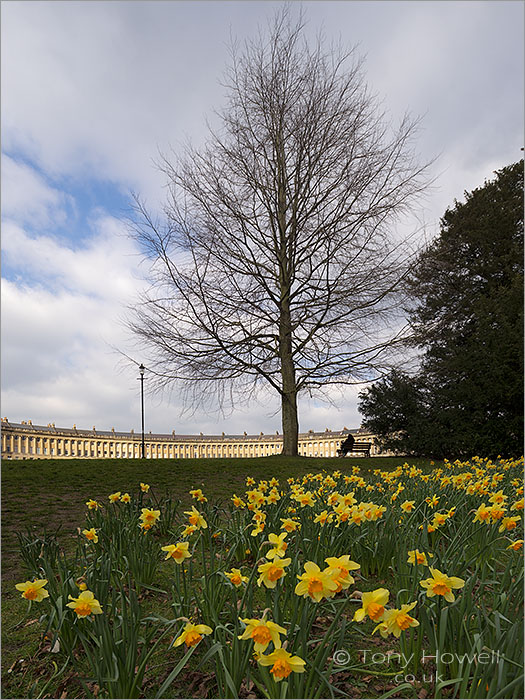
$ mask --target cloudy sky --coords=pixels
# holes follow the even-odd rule
[[[107,429],[140,429],[139,384],[135,367],[124,364],[115,348],[126,352],[140,363],[143,355],[123,324],[123,317],[144,284],[145,266],[124,225],[131,190],[139,192],[153,209],[163,204],[165,180],[153,164],[159,153],[178,148],[187,138],[199,145],[206,136],[205,117],[224,100],[219,78],[227,64],[229,36],[245,39],[266,23],[280,3],[240,1],[30,2],[2,2],[2,164],[2,415],[16,421]],[[324,2],[303,2],[312,38],[322,26],[326,37],[354,47],[366,58],[367,81],[396,121],[407,110],[424,118],[418,148],[423,160],[439,156],[433,170],[437,184],[417,217],[425,219],[427,237],[435,235],[445,208],[490,177],[495,170],[520,159],[523,142],[523,2],[501,0],[481,2]],[[156,432],[253,433],[281,429],[277,402],[265,401],[227,416],[182,414],[179,396],[147,396],[146,427]],[[300,430],[360,426],[355,389],[335,397],[335,407],[305,400],[300,403]]]

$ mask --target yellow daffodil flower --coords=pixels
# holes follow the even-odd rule
[[[523,549],[524,541],[525,540],[520,539],[510,543],[512,544],[510,544],[506,549],[511,549],[515,551],[520,551],[518,550]]]
[[[345,555],[338,557],[329,557],[324,560],[328,565],[327,573],[333,578],[338,587],[335,592],[336,593],[346,589],[355,582],[354,578],[349,574],[349,571],[360,569],[360,565],[350,559],[350,555]]]
[[[314,520],[315,523],[319,523],[323,528],[325,524],[326,524],[331,522],[334,516],[333,512],[329,514],[327,510],[323,510]]]
[[[275,649],[282,647],[281,646],[280,634],[287,635],[286,629],[279,625],[271,621],[266,620],[265,614],[261,620],[245,618],[240,618],[242,622],[247,626],[243,633],[237,638],[241,640],[253,639],[254,643],[254,650],[257,654],[264,652],[272,641]]]
[[[93,499],[89,499],[86,503],[86,506],[91,510],[95,510],[99,509],[101,505],[97,501]]]
[[[36,579],[36,580],[15,584],[15,588],[22,593],[22,597],[31,601],[41,602],[45,598],[49,597],[49,592],[43,587],[49,582],[44,579]]]
[[[191,557],[191,555],[188,550],[189,546],[189,542],[180,542],[176,544],[172,544],[165,546],[161,547],[161,550],[167,552],[165,560],[171,559],[170,558],[174,559],[177,564],[182,564],[184,560]]]
[[[141,491],[146,493],[149,491],[150,487],[150,485],[142,482],[140,484]]]
[[[403,511],[409,513],[413,511],[415,502],[414,500],[410,501],[409,500],[405,500],[400,506]]]
[[[313,562],[309,561],[304,564],[305,571],[302,575],[298,576],[299,582],[296,586],[295,591],[296,594],[304,597],[308,597],[315,602],[319,602],[325,597],[330,597],[336,593],[338,585],[334,579],[327,570],[321,571],[318,565]]]
[[[77,599],[69,595],[69,600],[73,601],[66,605],[75,611],[78,617],[86,617],[92,614],[102,614],[102,609],[98,601],[94,598],[94,594],[88,590],[83,590]]]
[[[271,559],[284,557],[285,555],[288,544],[284,541],[288,534],[289,533],[285,532],[279,535],[271,533],[268,536],[268,542],[274,546],[266,554],[266,558],[270,560]]]
[[[454,602],[455,597],[451,589],[459,589],[463,587],[465,583],[463,579],[456,577],[450,577],[438,570],[430,567],[431,577],[428,578],[420,582],[420,585],[427,590],[426,597],[433,597],[437,595],[442,595],[449,602]]]
[[[354,621],[360,622],[367,616],[378,623],[382,619],[385,612],[384,606],[387,604],[389,597],[389,591],[383,587],[370,592],[366,592],[362,594],[362,607],[355,612],[354,617]]]
[[[204,635],[208,635],[213,632],[212,628],[203,624],[197,625],[187,622],[182,633],[177,637],[172,646],[177,647],[184,643],[188,648],[195,646],[201,641]]]
[[[231,572],[224,572],[225,576],[230,580],[232,584],[236,586],[240,586],[244,583],[247,583],[249,579],[247,576],[243,576],[240,570],[233,567]]]
[[[188,519],[190,524],[195,526],[200,529],[205,529],[208,527],[207,523],[204,518],[196,509],[193,505],[190,511],[183,512],[188,515]]]
[[[285,530],[289,533],[294,531],[301,528],[299,527],[301,526],[299,522],[289,518],[281,518],[282,525],[281,528]]]
[[[131,499],[129,493],[126,493],[122,495],[120,499],[122,503],[130,503]]]
[[[408,556],[407,563],[415,565],[423,565],[428,566],[428,561],[427,556],[424,552],[420,552],[417,548],[416,550],[412,550],[408,551]],[[433,554],[428,554],[428,557],[433,557]]]
[[[498,530],[500,533],[504,531],[509,531],[517,527],[517,521],[521,520],[521,516],[515,516],[511,517],[504,517]]]
[[[82,534],[90,541],[94,543],[97,543],[99,538],[98,537],[96,533],[96,529],[95,528],[88,529],[86,529],[82,530]]]
[[[373,630],[374,634],[378,629],[382,637],[386,637],[390,634],[394,634],[395,638],[399,638],[402,632],[411,627],[419,626],[419,622],[407,613],[416,606],[417,601],[410,604],[403,604],[401,609],[390,609],[385,612],[382,622]]]
[[[266,588],[275,588],[278,580],[286,575],[285,567],[290,565],[291,561],[291,558],[280,559],[276,557],[271,561],[263,564],[258,567],[258,572],[260,575],[257,582],[259,587],[263,582]]]
[[[287,678],[292,672],[299,673],[304,673],[304,667],[306,662],[298,656],[294,656],[281,648],[279,648],[267,656],[260,655],[257,662],[264,666],[273,666],[270,670],[276,682],[280,682],[283,678]]]
[[[119,501],[121,494],[121,492],[119,491],[109,495],[109,497],[108,497],[111,503],[115,503]]]

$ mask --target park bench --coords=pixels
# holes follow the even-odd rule
[[[370,457],[371,443],[367,442],[362,442],[354,441],[353,445],[348,449],[344,449],[344,442],[341,449],[337,449],[337,456],[350,456],[361,455],[365,457]]]

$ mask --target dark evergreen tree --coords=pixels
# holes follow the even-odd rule
[[[414,386],[421,411],[419,426],[407,423],[404,441],[408,447],[429,454],[467,456],[475,453],[488,456],[519,454],[523,448],[523,161],[497,171],[496,177],[471,193],[465,193],[465,203],[456,202],[444,215],[439,236],[421,255],[409,283],[413,304],[409,311],[415,334],[415,344],[424,350],[420,373]],[[393,414],[392,404],[385,411],[371,390],[362,397],[361,409],[367,426],[380,425],[379,416],[383,417],[382,434],[387,435],[386,417]],[[397,391],[399,415],[406,414],[407,392]],[[399,422],[391,421],[390,431],[399,431]]]

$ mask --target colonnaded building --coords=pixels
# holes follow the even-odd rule
[[[13,423],[6,418],[1,419],[1,454],[3,459],[90,458],[141,458],[142,433],[116,431],[114,427],[110,431],[97,430],[94,425],[92,430],[56,427],[53,422],[45,426],[33,425],[31,420]],[[241,435],[177,435],[174,430],[171,434],[145,434],[145,457],[154,459],[169,458],[216,458],[261,457],[279,454],[282,450],[283,435],[277,434]],[[349,454],[356,456],[360,454],[376,455],[380,453],[372,434],[363,430],[350,430],[345,427],[337,432],[327,428],[324,432],[311,432],[299,434],[299,455],[310,457],[335,457],[342,444],[350,434],[354,437],[354,449]]]

